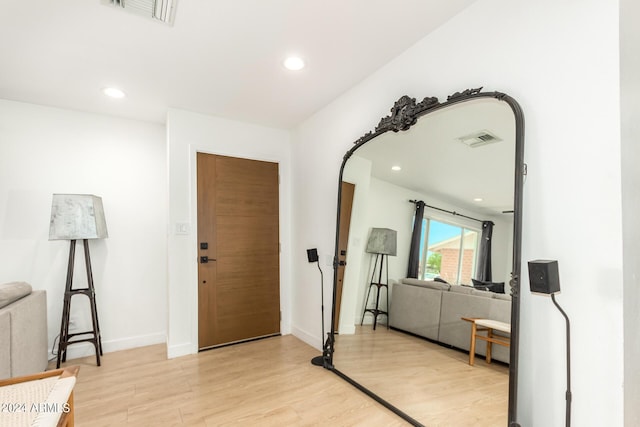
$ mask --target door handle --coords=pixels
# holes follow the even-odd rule
[[[200,263],[204,264],[209,262],[210,261],[216,261],[216,259],[211,259],[207,256],[201,256],[200,259]]]
[[[339,261],[339,265],[342,266],[346,266],[346,261]]]

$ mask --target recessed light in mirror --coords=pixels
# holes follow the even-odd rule
[[[473,201],[476,202],[482,202],[483,200],[483,198],[474,198]]]
[[[391,169],[394,171],[400,171],[402,168],[400,166],[394,165],[396,166],[392,166]]]
[[[121,90],[117,88],[113,87],[107,87],[103,89],[103,93],[107,96],[111,97],[112,98],[123,98],[125,97],[125,93]]]
[[[305,61],[301,58],[296,56],[293,56],[286,58],[283,63],[284,67],[289,70],[294,71],[298,71],[304,68],[305,66]]]

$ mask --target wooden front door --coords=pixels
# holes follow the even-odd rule
[[[274,163],[197,153],[198,251],[198,323],[200,349],[259,337],[280,334],[279,281],[279,212],[278,165]]]
[[[341,186],[340,223],[338,243],[338,265],[337,278],[336,303],[336,315],[334,325],[334,329],[338,332],[339,326],[340,310],[346,262],[351,216],[352,207],[355,188],[354,184],[342,181]]]

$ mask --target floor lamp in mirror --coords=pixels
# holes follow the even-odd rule
[[[375,254],[375,257],[371,279],[368,288],[362,314],[361,325],[364,323],[365,314],[369,313],[373,315],[373,328],[375,331],[379,315],[383,315],[387,317],[387,328],[389,324],[388,293],[388,284],[389,280],[388,273],[388,256],[396,256],[397,250],[397,231],[386,228],[372,228],[366,247],[366,253]],[[380,295],[383,288],[386,293],[386,310],[380,309]],[[372,290],[375,290],[375,305],[371,307],[369,306]],[[383,282],[383,270],[386,270],[386,280]]]

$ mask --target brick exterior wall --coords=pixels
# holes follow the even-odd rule
[[[458,266],[459,250],[455,248],[444,248],[437,251],[437,252],[442,254],[440,276],[449,283],[456,283],[456,279],[458,271]],[[474,262],[474,249],[465,249],[463,254],[461,275],[459,284],[471,284],[472,269]]]

